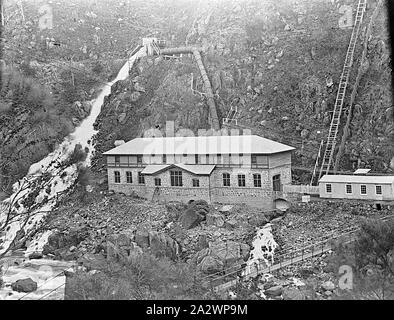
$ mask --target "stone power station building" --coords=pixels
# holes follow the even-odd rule
[[[243,203],[266,209],[271,209],[275,207],[275,201],[284,199],[283,186],[291,184],[291,153],[294,148],[256,135],[227,135],[225,136],[168,137],[136,138],[104,153],[107,159],[107,167],[109,191],[122,192],[129,195],[134,194],[155,201],[180,201],[187,202],[191,200],[203,199],[210,203],[220,203],[224,204]]]

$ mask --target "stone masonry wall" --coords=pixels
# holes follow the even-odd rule
[[[191,200],[201,199],[205,200],[209,203],[221,203],[225,204],[234,203],[245,203],[252,206],[259,207],[265,210],[269,210],[274,208],[274,199],[278,198],[278,194],[273,192],[272,183],[272,177],[277,174],[281,174],[281,180],[282,184],[291,184],[291,169],[290,165],[285,165],[271,169],[240,168],[238,167],[230,168],[215,168],[210,177],[206,176],[197,176],[182,169],[182,173],[183,187],[172,187],[170,184],[170,174],[168,169],[155,175],[145,175],[145,185],[138,184],[138,171],[142,171],[144,168],[108,168],[108,177],[109,189],[118,192],[122,192],[129,195],[133,192],[141,197],[151,200],[168,201],[180,201],[187,202]],[[253,176],[256,173],[261,173],[262,187],[254,187]],[[224,187],[222,174],[226,172],[230,174],[231,187]],[[245,187],[238,187],[238,174],[245,174]],[[114,183],[114,171],[119,171],[121,176],[121,183]],[[126,183],[126,171],[131,171],[133,179],[132,183]],[[192,178],[200,179],[200,187],[192,187]],[[161,186],[157,188],[154,183],[155,178],[161,178]]]

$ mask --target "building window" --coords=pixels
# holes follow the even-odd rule
[[[115,183],[120,183],[121,181],[120,176],[120,172],[118,171],[114,171],[114,179]]]
[[[256,165],[257,163],[257,156],[256,155],[252,155],[251,158],[251,163],[252,165]]]
[[[221,154],[217,154],[217,164],[221,164],[222,160],[220,159],[222,159]]]
[[[332,186],[333,185],[329,184],[324,185],[326,186],[326,193],[332,193]]]
[[[243,163],[243,155],[241,152],[239,155],[239,165],[242,165]]]
[[[378,185],[375,186],[376,192],[377,195],[382,195],[382,186]]]
[[[281,178],[279,173],[278,175],[274,175],[273,178],[273,191],[281,191]]]
[[[199,181],[199,179],[192,179],[192,183],[193,187],[199,187],[200,186]]]
[[[183,185],[182,180],[182,171],[170,171],[170,174],[171,186],[181,186]]]
[[[209,154],[206,154],[206,164],[209,164],[210,158],[209,159]]]
[[[115,156],[115,165],[118,165],[119,167],[120,163],[120,156]]]
[[[367,189],[366,185],[361,185],[360,188],[360,192],[362,195],[366,195],[367,193]]]
[[[260,187],[262,186],[261,179],[261,174],[253,174],[254,186],[255,187]]]
[[[155,178],[154,180],[155,186],[161,186],[161,178]]]
[[[165,164],[167,163],[167,157],[168,156],[164,155],[162,157],[162,163]]]
[[[351,194],[352,192],[352,185],[348,184],[346,186],[346,194]]]
[[[183,158],[182,163],[188,164],[189,163],[189,159],[188,154],[183,154]]]
[[[128,164],[135,164],[136,162],[136,157],[134,156],[128,156]]]
[[[228,173],[223,173],[223,186],[230,186],[230,174]]]
[[[195,164],[198,164],[199,162],[199,155],[196,154],[195,157]]]
[[[137,155],[137,164],[142,164],[142,155]]]
[[[141,184],[145,184],[145,183],[144,174],[143,176],[142,172],[138,172],[138,183]]]
[[[243,174],[239,174],[238,177],[238,186],[240,187],[244,187],[246,186],[245,175]]]
[[[132,183],[132,172],[128,171],[126,171],[126,179],[127,183]]]

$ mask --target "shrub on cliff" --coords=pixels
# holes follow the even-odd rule
[[[350,266],[352,271],[352,276],[349,280],[353,287],[344,298],[357,299],[394,299],[394,221],[374,221],[370,220],[363,223],[360,231],[354,243],[349,245],[339,244],[335,249],[335,253],[330,264],[333,272],[338,272],[339,268],[344,265]]]
[[[110,264],[103,270],[94,274],[83,272],[77,272],[75,275],[68,279],[66,291],[66,299],[73,300],[96,300],[163,299],[201,299],[206,291],[195,277],[195,273],[191,266],[182,262],[174,262],[165,257],[159,258],[147,253],[143,253],[125,264],[114,263]]]

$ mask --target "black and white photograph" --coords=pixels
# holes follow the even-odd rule
[[[134,319],[183,319],[230,316],[241,320],[279,300],[313,301],[326,305],[328,300],[394,300],[394,117],[391,32],[394,28],[393,0],[1,0],[0,67],[0,301],[3,306],[9,300],[128,300],[135,309]]]

